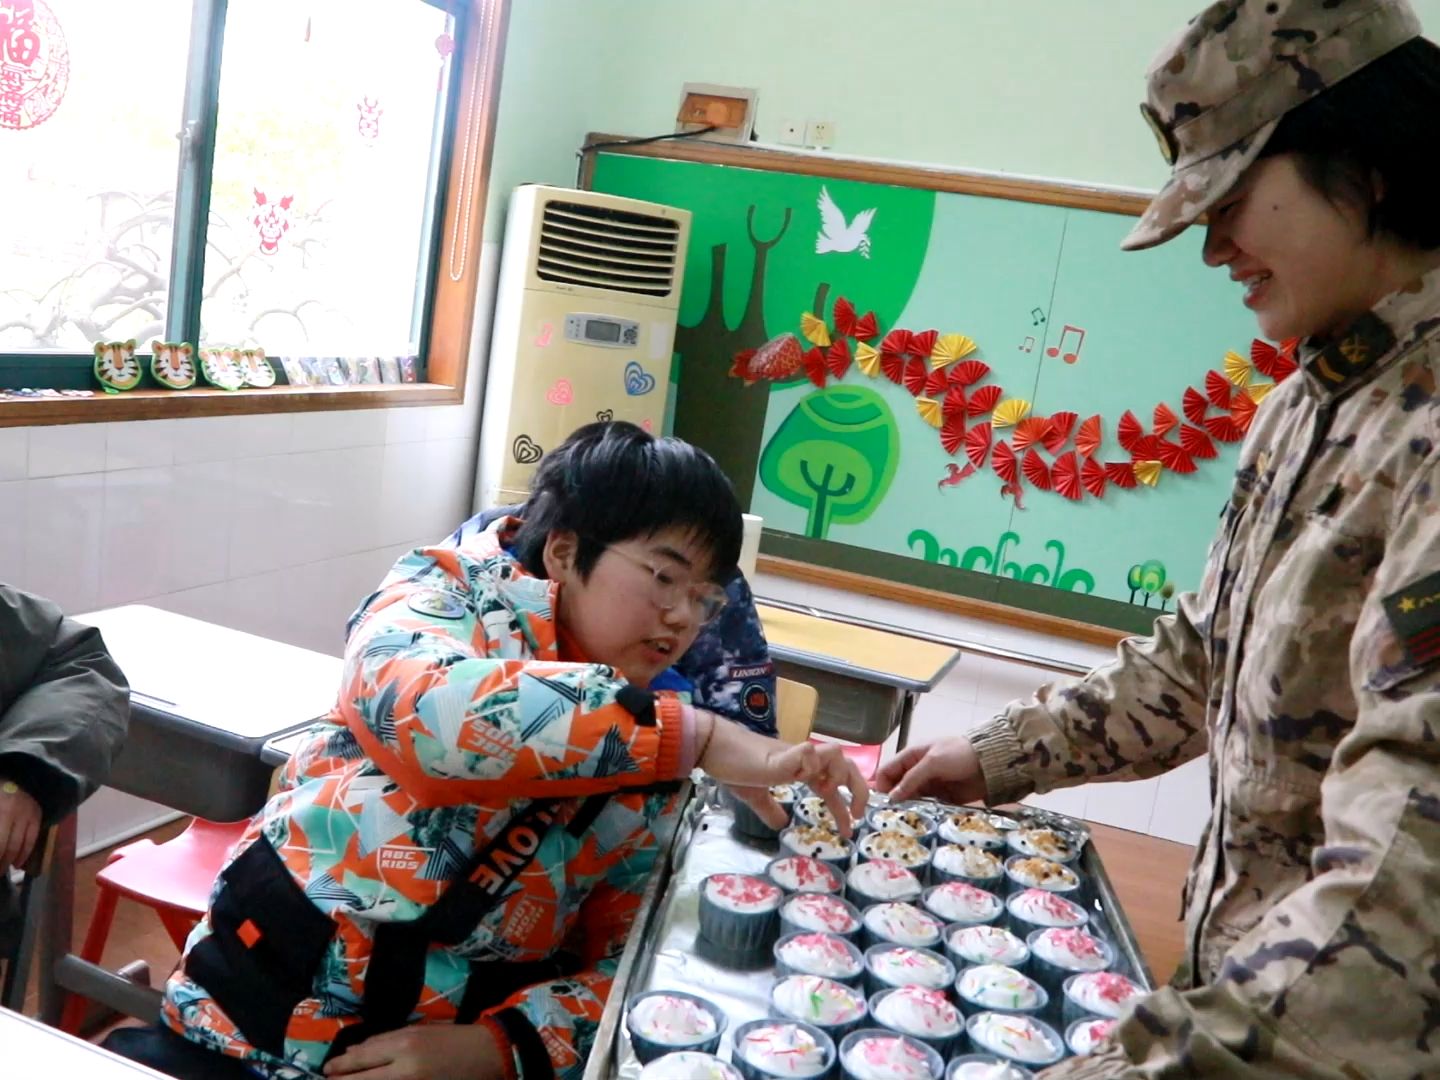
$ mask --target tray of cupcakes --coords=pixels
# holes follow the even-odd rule
[[[710,788],[691,802],[675,838],[665,877],[622,962],[585,1080],[778,1080],[1021,1080],[1068,1056],[1090,1053],[1153,983],[1083,822],[1024,806],[1007,813],[921,801],[893,807],[878,795],[852,837],[841,837],[824,802],[797,785],[773,790],[791,817],[786,829],[772,830],[742,804]]]

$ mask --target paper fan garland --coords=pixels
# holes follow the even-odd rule
[[[1132,411],[1127,410],[1120,419],[1117,426],[1117,439],[1123,449],[1133,452],[1135,446],[1144,435],[1144,430]]]
[[[943,411],[947,414],[956,414],[965,415],[968,411],[968,402],[963,388],[958,386],[951,386],[945,394],[943,401]]]
[[[1069,500],[1076,501],[1081,500],[1083,491],[1078,460],[1074,451],[1067,451],[1055,460],[1051,473],[1054,490]]]
[[[806,312],[801,315],[801,327],[802,335],[814,345],[823,348],[828,348],[831,343],[831,337],[825,323],[812,313]]]
[[[1199,428],[1187,424],[1182,425],[1179,436],[1181,445],[1192,457],[1206,460],[1218,457],[1218,451],[1209,435]]]
[[[881,354],[886,357],[895,356],[903,357],[909,350],[910,335],[908,331],[896,328],[886,334],[881,343],[880,348]]]
[[[1017,451],[1024,450],[1044,441],[1050,430],[1050,422],[1044,418],[1036,417],[1029,417],[1018,422],[1015,426],[1015,430],[1012,436],[1012,444]]]
[[[904,353],[889,352],[882,348],[880,355],[880,368],[886,378],[897,385],[903,384],[907,363]]]
[[[1298,344],[1298,339],[1288,339],[1278,348],[1261,339],[1253,339],[1251,349],[1251,360],[1257,370],[1278,383],[1287,378],[1299,368],[1293,357]]]
[[[1269,383],[1253,383],[1245,388],[1246,393],[1255,404],[1257,405],[1264,401],[1271,391],[1275,389],[1276,383],[1273,382]]]
[[[1027,400],[1019,398],[1011,398],[995,406],[992,422],[998,427],[1016,425],[1029,414],[1031,406]]]
[[[878,335],[878,324],[876,315],[872,310],[857,320],[853,330],[850,335],[858,341],[870,342]]]
[[[984,468],[991,447],[993,428],[990,423],[986,422],[971,428],[967,433],[965,439],[965,447],[967,455],[972,463],[978,468]]]
[[[952,456],[956,455],[965,444],[968,438],[963,415],[947,415],[944,420],[941,430],[941,439],[942,445],[948,454]]]
[[[1052,414],[1049,418],[1049,428],[1042,441],[1051,453],[1057,453],[1068,440],[1078,419],[1078,415],[1072,411],[1061,411]]]
[[[980,388],[969,395],[967,413],[972,417],[983,415],[990,412],[995,408],[1003,393],[1002,387],[992,384]]]
[[[1153,430],[1156,435],[1163,436],[1175,428],[1179,421],[1177,416],[1169,406],[1163,402],[1156,405],[1153,412]]]
[[[1091,457],[1086,456],[1080,471],[1080,480],[1086,491],[1095,498],[1103,497],[1107,484],[1106,470],[1102,464]]]
[[[1134,463],[1126,462],[1104,463],[1104,470],[1106,477],[1110,482],[1123,489],[1134,489],[1137,485]]]
[[[944,370],[934,370],[927,377],[924,393],[928,396],[940,398],[945,396],[950,384]]]
[[[1033,447],[1025,455],[1022,465],[1023,473],[1027,481],[1038,490],[1047,491],[1052,489],[1052,479],[1050,471],[1044,460]]]
[[[852,337],[857,318],[857,312],[852,302],[842,295],[835,300],[832,310],[832,316],[837,334]]]
[[[933,367],[942,368],[949,364],[962,360],[978,349],[976,343],[966,335],[958,333],[948,333],[938,337],[934,344],[930,353],[930,360]]]
[[[862,342],[856,346],[855,363],[866,376],[874,379],[880,372],[880,353],[874,348],[868,344]]]
[[[971,359],[963,361],[949,370],[949,377],[952,383],[965,387],[971,386],[987,376],[991,370],[989,366],[980,360]]]
[[[1184,393],[1182,403],[1182,410],[1187,418],[1195,425],[1200,425],[1204,423],[1209,404],[1207,398],[1193,387],[1187,387]]]
[[[1163,467],[1161,462],[1157,460],[1136,461],[1133,468],[1135,477],[1139,482],[1152,487],[1157,486]]]
[[[1248,385],[1254,373],[1254,369],[1249,359],[1233,351],[1228,351],[1224,359],[1224,375],[1234,385],[1242,388]]]
[[[1156,435],[1141,435],[1129,449],[1133,460],[1140,460],[1145,459],[1156,460],[1160,459],[1161,453],[1162,440]]]
[[[913,356],[926,359],[932,356],[939,334],[937,330],[932,329],[923,331],[910,333],[907,351]]]
[[[1232,386],[1226,378],[1217,371],[1212,370],[1207,372],[1205,379],[1205,390],[1209,403],[1217,408],[1225,409],[1229,407]]]
[[[1241,392],[1236,394],[1231,406],[1231,415],[1242,433],[1248,431],[1258,406],[1248,393]]]
[[[939,402],[933,399],[925,397],[919,397],[916,402],[917,412],[926,423],[935,428],[940,428],[944,422],[942,410]]]
[[[924,360],[916,358],[908,361],[905,367],[903,375],[903,385],[912,395],[917,397],[925,392],[928,374]]]
[[[1168,470],[1180,474],[1190,474],[1195,472],[1197,467],[1189,454],[1180,445],[1162,440],[1159,444],[1159,459]]]
[[[844,338],[834,340],[826,352],[826,365],[831,375],[838,380],[843,378],[848,371],[851,363],[851,356],[848,344]]]
[[[1230,415],[1219,415],[1205,418],[1204,425],[1206,431],[1217,440],[1221,442],[1232,443],[1242,441],[1244,433],[1235,420]]]
[[[994,472],[1009,485],[1017,482],[1019,471],[1019,464],[1015,453],[1008,443],[1002,440],[994,448],[991,458],[991,465]]]
[[[1101,417],[1097,414],[1090,417],[1082,423],[1076,437],[1076,447],[1079,453],[1088,458],[1098,450],[1103,437]]]
[[[811,382],[821,389],[825,387],[827,371],[826,362],[826,351],[817,346],[809,350],[804,354],[803,361],[806,373]]]

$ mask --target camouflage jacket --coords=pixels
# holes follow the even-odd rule
[[[1332,341],[1303,344],[1300,371],[1268,396],[1254,420],[1199,590],[1156,621],[1153,637],[1122,642],[1115,661],[1077,682],[1047,687],[972,734],[994,803],[1085,780],[1149,777],[1210,750],[1212,814],[1184,890],[1188,954],[1172,984],[1138,1003],[1097,1055],[1055,1067],[1045,1077],[1440,1077],[1440,487],[1440,396],[1440,273],[1439,269],[1390,297]]]

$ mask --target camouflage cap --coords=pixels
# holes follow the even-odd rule
[[[1195,221],[1228,191],[1258,156],[1283,115],[1391,50],[1420,35],[1420,22],[1407,0],[1218,0],[1198,15],[1160,52],[1148,71],[1148,101],[1140,107],[1174,173],[1121,246],[1129,251],[1166,242]]]

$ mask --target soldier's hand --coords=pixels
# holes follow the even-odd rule
[[[38,837],[42,823],[42,810],[37,801],[15,782],[0,778],[0,874],[14,866],[21,866],[28,860]]]
[[[984,800],[986,788],[978,757],[969,739],[962,736],[906,748],[882,768],[877,779],[877,790],[890,793],[892,803],[923,796],[930,796],[946,802],[960,804]]]

